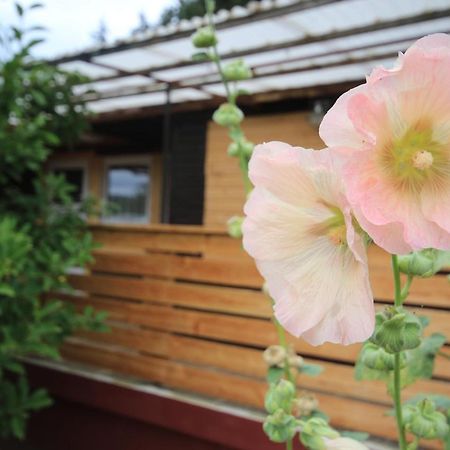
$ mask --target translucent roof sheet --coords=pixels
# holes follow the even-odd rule
[[[243,83],[243,87],[254,93],[279,91],[361,80],[375,65],[392,63],[397,51],[406,49],[413,41],[426,34],[450,31],[450,0],[264,0],[260,2],[250,2],[246,8],[236,7],[229,11],[219,11],[214,17],[218,29],[220,54],[226,59],[244,58],[253,70],[254,78]],[[89,94],[89,104],[97,113],[162,105],[167,101],[167,86],[171,89],[170,102],[200,101],[224,95],[213,64],[193,62],[190,55],[195,52],[189,38],[196,28],[205,24],[205,18],[196,18],[166,27],[159,27],[133,39],[117,42],[112,46],[90,49],[77,54],[65,56],[53,61],[65,69],[78,71],[90,77],[92,82],[78,88],[77,95],[87,95],[88,89],[96,89],[96,95]]]

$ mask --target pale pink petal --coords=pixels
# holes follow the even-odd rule
[[[428,53],[446,51],[446,52],[450,51],[450,35],[443,33],[434,33],[436,34],[428,35],[418,40],[408,49],[406,53],[407,55],[417,49],[419,49]]]
[[[342,156],[343,178],[349,202],[359,223],[379,246],[392,253],[403,253],[430,247],[450,250],[450,82],[450,35],[436,34],[421,39],[400,56],[395,69],[376,69],[368,78],[367,83],[341,97],[328,114],[330,120],[324,120],[320,132],[326,144],[335,147],[333,151]],[[414,145],[418,145],[417,150],[438,152],[429,176],[420,186],[411,171],[413,158],[407,152],[415,151]],[[386,166],[384,158],[391,148],[403,149],[394,145],[404,145],[403,155],[411,159],[399,160],[399,167],[405,166],[404,176],[411,177],[411,185],[405,184],[399,173]],[[416,133],[419,140],[402,142],[407,133]],[[345,127],[339,134],[335,127],[343,123],[339,116],[345,116]],[[363,141],[357,145],[362,136]],[[422,140],[427,136],[428,141]]]
[[[354,148],[359,148],[364,146],[363,137],[358,135],[355,131],[354,126],[349,117],[348,110],[348,102],[352,97],[354,95],[361,92],[364,85],[356,87],[341,95],[333,106],[325,115],[319,127],[319,135],[328,147],[339,146],[346,146]]]
[[[258,147],[253,156],[250,166],[250,174],[255,187],[245,207],[246,218],[243,225],[244,247],[256,260],[257,267],[265,279],[270,293],[275,302],[275,315],[283,326],[292,334],[303,337],[314,346],[326,341],[348,344],[367,339],[373,331],[374,321],[373,299],[369,284],[365,248],[360,236],[354,232],[349,206],[345,198],[330,150],[313,151],[295,148],[270,143]],[[328,236],[317,234],[317,226],[333,216],[330,205],[341,209],[345,217],[348,246],[335,245]]]

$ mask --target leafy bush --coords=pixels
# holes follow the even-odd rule
[[[87,125],[87,108],[73,96],[73,87],[82,80],[79,75],[67,73],[46,63],[33,61],[29,53],[42,40],[28,38],[30,33],[36,33],[37,28],[25,29],[22,18],[27,10],[16,4],[20,27],[7,27],[1,30],[1,54],[6,57],[0,64],[0,330],[0,437],[24,438],[26,421],[30,412],[49,405],[51,401],[44,389],[31,390],[28,384],[24,365],[20,357],[31,355],[59,358],[58,348],[64,338],[78,328],[103,329],[103,314],[97,314],[89,309],[80,314],[70,305],[55,298],[55,292],[70,288],[66,275],[69,268],[82,266],[91,261],[92,238],[80,213],[85,208],[73,205],[70,195],[72,188],[63,177],[45,173],[44,162],[57,145],[71,146]],[[31,5],[32,10],[40,5]]]

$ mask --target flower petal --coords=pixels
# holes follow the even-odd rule
[[[314,346],[326,341],[348,344],[364,340],[372,334],[374,323],[373,298],[369,285],[365,249],[360,236],[354,232],[348,204],[344,197],[340,180],[336,173],[330,150],[314,151],[295,148],[270,143],[257,147],[250,164],[250,174],[255,186],[245,207],[246,218],[243,223],[244,247],[256,260],[257,267],[266,280],[269,292],[275,301],[275,315],[283,326],[292,334],[303,337]],[[340,208],[345,218],[348,246],[335,244],[322,230],[321,225],[334,214],[331,208]]]

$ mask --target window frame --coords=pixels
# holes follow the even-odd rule
[[[115,224],[120,225],[133,224],[137,225],[142,224],[149,224],[152,220],[152,194],[154,187],[153,185],[154,181],[152,176],[153,162],[153,157],[150,155],[126,155],[110,156],[105,158],[103,164],[102,198],[104,202],[108,202],[108,175],[110,168],[117,166],[147,165],[148,169],[149,185],[147,193],[147,200],[145,203],[145,217],[141,220],[127,220],[125,221],[119,220],[102,215],[101,222],[107,224]]]
[[[48,168],[48,172],[54,172],[55,170],[76,169],[81,169],[83,176],[83,180],[81,188],[81,197],[80,202],[75,202],[75,204],[81,204],[89,195],[89,174],[88,161],[83,159],[76,159],[72,160],[68,159],[58,160],[49,161]]]

